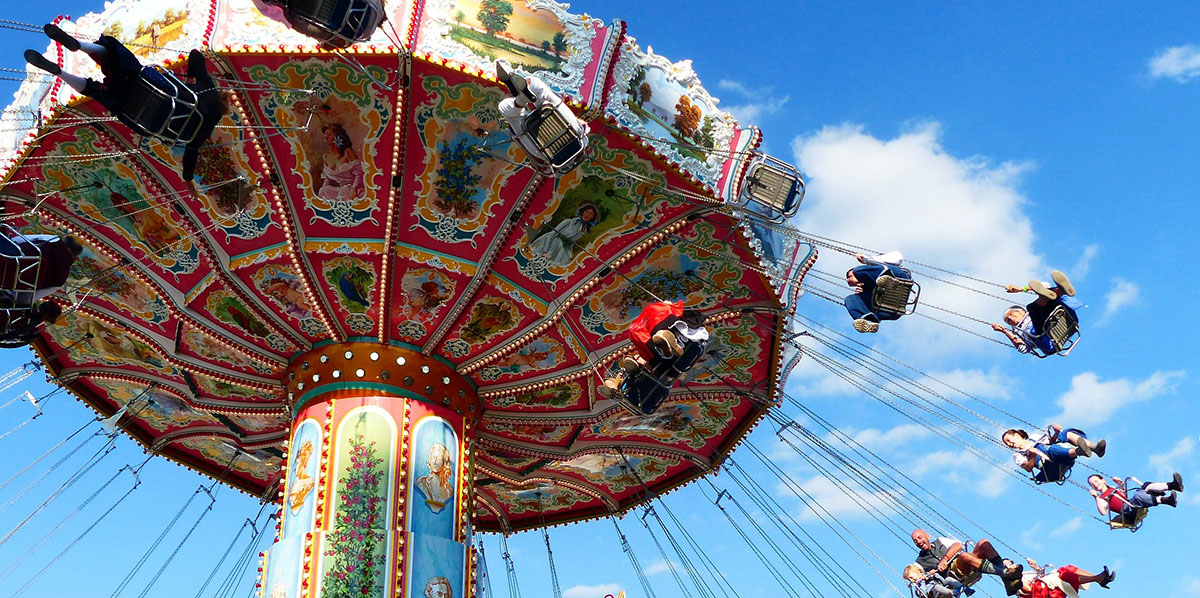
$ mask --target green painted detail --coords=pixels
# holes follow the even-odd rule
[[[293,420],[303,408],[317,396],[331,392],[346,390],[363,390],[389,392],[408,399],[420,401],[429,404],[445,408],[441,402],[420,394],[408,388],[385,383],[364,381],[362,382],[334,382],[321,385],[307,391],[294,403],[291,413]]]
[[[233,262],[249,256],[266,252],[276,248],[286,246],[288,242],[283,242],[275,244],[244,253],[232,256],[230,256],[230,261]]]

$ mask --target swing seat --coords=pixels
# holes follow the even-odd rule
[[[750,201],[767,210],[765,214],[778,223],[792,216],[797,212],[805,192],[805,184],[798,170],[789,164],[765,154],[759,154],[749,165],[737,199],[737,205],[747,205]]]
[[[14,243],[13,239],[24,239],[23,235],[10,225],[0,223],[0,293],[10,298],[18,297],[22,293],[33,294],[37,289],[37,282],[42,258],[40,248],[32,242]]]
[[[684,349],[683,354],[676,358],[655,360],[649,369],[640,368],[623,380],[619,388],[627,405],[640,415],[651,415],[659,408],[680,376],[699,362],[708,344],[688,341],[676,335]]]
[[[524,116],[522,124],[525,131],[519,136],[523,139],[522,146],[535,148],[539,155],[535,157],[552,176],[561,176],[576,166],[584,157],[588,142],[588,127],[580,122],[563,100],[559,98],[555,104],[542,104]]]
[[[135,126],[136,132],[144,136],[153,137],[171,145],[192,143],[198,134],[204,119],[197,106],[198,100],[197,94],[183,83],[171,72],[161,68],[154,67],[170,86],[170,91],[157,87],[144,77],[136,77],[122,95],[121,104],[125,107],[124,114]]]
[[[1113,514],[1110,510],[1110,518],[1109,523],[1110,529],[1127,529],[1132,532],[1136,532],[1141,526],[1148,512],[1148,508],[1139,508],[1135,510],[1133,521],[1127,521],[1123,514]]]
[[[1040,485],[1046,483],[1055,483],[1061,486],[1065,484],[1069,480],[1073,468],[1069,467],[1060,472],[1059,478],[1055,479],[1038,480],[1036,476],[1033,479],[1036,485]]]
[[[303,34],[313,38],[325,45],[338,49],[344,49],[358,42],[368,41],[384,18],[382,0],[285,0],[284,5],[285,17],[294,29]]]
[[[872,302],[877,311],[889,312],[898,316],[910,315],[914,313],[918,303],[920,291],[920,285],[912,280],[910,271],[897,265],[889,265],[903,272],[908,278],[893,275],[888,272],[883,273],[891,277],[897,282],[888,288],[877,285],[873,291]]]
[[[1043,324],[1043,330],[1041,334],[1035,336],[1035,338],[1045,338],[1053,348],[1053,352],[1046,352],[1035,343],[1031,348],[1033,354],[1040,358],[1044,358],[1054,354],[1061,356],[1068,355],[1080,338],[1077,319],[1068,308],[1062,305],[1058,305],[1050,313]]]

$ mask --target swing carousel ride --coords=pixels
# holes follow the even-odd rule
[[[117,36],[141,59],[182,75],[187,50],[201,48],[231,107],[200,154],[194,192],[178,174],[182,148],[139,136],[54,78],[31,74],[4,115],[8,132],[0,200],[7,223],[22,233],[72,235],[85,246],[57,300],[68,313],[32,343],[50,377],[151,452],[280,506],[282,523],[259,580],[263,597],[339,595],[353,562],[366,562],[362,594],[420,596],[432,582],[467,597],[478,573],[467,546],[474,531],[510,532],[618,514],[712,472],[769,411],[797,357],[785,350],[800,279],[816,256],[812,244],[770,232],[768,210],[739,204],[761,135],[722,112],[686,62],[671,62],[635,42],[621,21],[604,22],[547,0],[503,2],[469,0],[387,1],[383,23],[369,40],[334,51],[289,27],[280,7],[255,0],[192,0],[183,4],[119,0],[100,13],[56,23],[81,39]],[[595,390],[614,363],[632,352],[624,329],[647,302],[678,301],[703,313],[713,338],[703,361],[683,376],[658,411],[642,416]],[[507,95],[492,66],[498,57],[545,81],[591,129],[586,157],[557,177],[532,167],[520,144],[511,142],[496,105]],[[52,44],[45,53],[66,71],[100,77],[88,57]]]

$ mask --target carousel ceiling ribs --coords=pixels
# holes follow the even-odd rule
[[[143,267],[140,259],[134,257],[123,249],[109,244],[107,237],[92,233],[94,227],[82,222],[74,215],[65,213],[56,207],[43,204],[38,213],[45,215],[49,221],[70,234],[86,241],[86,245],[98,249],[106,259],[118,265],[125,263],[130,266],[122,271],[134,277],[150,288],[164,302],[172,316],[201,331],[225,345],[264,365],[279,369],[286,363],[280,356],[262,352],[260,348],[237,336],[225,334],[220,327],[200,319],[190,308],[181,307],[183,297],[187,294],[165,283],[149,267]],[[119,316],[121,322],[125,320],[125,316]],[[229,338],[239,342],[234,343]]]
[[[521,215],[525,207],[548,178],[537,172],[526,185],[521,197],[513,206],[481,260],[465,290],[434,332],[426,341],[422,348],[423,354],[437,347],[456,322],[463,311],[472,304],[484,282],[491,274],[491,269],[498,254],[508,246],[505,242],[514,230],[518,230],[517,223],[512,215]],[[460,372],[465,374],[469,371],[460,368]]]
[[[191,408],[208,413],[244,415],[287,414],[289,409],[283,401],[273,402],[267,401],[256,403],[234,401],[230,402],[212,403],[194,393],[187,383],[142,372],[130,372],[116,367],[104,368],[90,366],[84,367],[60,368],[58,374],[60,378],[71,376],[88,380],[108,380],[144,384],[150,387],[161,388],[176,395]]]
[[[619,499],[609,491],[590,482],[575,478],[566,473],[554,471],[542,471],[540,475],[525,477],[514,477],[502,470],[494,470],[484,465],[479,465],[478,468],[486,475],[497,481],[519,487],[534,482],[548,482],[552,485],[560,485],[580,491],[602,502],[611,509],[615,509],[619,504]]]
[[[382,299],[379,303],[378,330],[378,342],[388,343],[390,335],[392,304],[396,285],[388,276],[390,268],[395,260],[395,248],[399,235],[397,208],[401,206],[406,186],[404,176],[407,152],[400,149],[407,147],[407,132],[412,110],[409,94],[412,78],[408,73],[411,55],[399,52],[401,84],[396,85],[395,122],[393,144],[393,157],[390,174],[384,239],[385,243],[381,258],[381,295]]]
[[[173,350],[168,351],[153,337],[133,327],[122,325],[122,322],[90,306],[80,306],[77,311],[107,322],[136,337],[159,351],[159,356],[165,362],[178,369],[216,378],[228,378],[234,383],[255,387],[265,391],[282,391],[277,382],[267,382],[253,379],[244,374],[236,372],[228,373],[214,369],[206,362],[202,365],[194,363],[189,360],[186,361]]]
[[[267,323],[271,330],[287,340],[294,349],[309,346],[308,342],[293,329],[276,321],[272,310],[263,304],[256,293],[247,292],[241,279],[231,273],[228,268],[229,256],[221,249],[212,236],[214,228],[202,226],[196,219],[195,211],[188,209],[175,210],[188,233],[189,238],[198,241],[197,245],[210,263],[209,273],[215,273],[222,287],[235,293],[242,302],[253,310],[256,317]],[[159,188],[169,191],[172,195],[169,199],[172,204],[180,199],[174,185],[170,184],[158,170],[149,164],[144,152],[138,152],[138,169],[144,174],[149,173]],[[126,140],[119,136],[114,135],[122,145],[129,146]],[[160,205],[156,209],[168,209]]]
[[[603,279],[594,274],[600,270],[607,268],[613,276],[617,276],[617,269],[637,255],[657,245],[687,222],[687,217],[694,212],[689,211],[681,214],[670,220],[662,223],[663,229],[650,235],[630,247],[623,253],[614,257],[609,263],[600,262],[598,270],[594,270],[592,275],[581,280],[554,311],[531,323],[512,340],[497,346],[490,351],[464,363],[458,370],[464,374],[468,374],[518,349],[537,338],[540,334],[563,318],[567,311],[593,287]],[[587,344],[580,343],[587,349]]]
[[[301,280],[301,286],[309,303],[314,306],[318,316],[328,335],[338,342],[345,341],[345,332],[339,327],[333,327],[330,307],[326,304],[324,294],[316,291],[311,265],[303,256],[303,240],[294,219],[299,216],[286,207],[291,199],[286,197],[286,190],[282,193],[275,182],[283,179],[272,174],[280,169],[271,143],[263,144],[255,133],[256,127],[266,130],[267,124],[257,118],[257,111],[244,109],[245,90],[233,93],[233,104],[246,122],[253,123],[248,132],[265,181],[265,186],[271,195],[273,212],[279,216],[278,223],[284,233],[290,262]],[[312,346],[306,341],[305,348]]]
[[[559,462],[567,461],[583,455],[605,452],[619,452],[634,448],[639,449],[636,454],[681,459],[711,465],[712,458],[699,453],[682,449],[654,441],[631,441],[627,439],[613,440],[606,443],[590,442],[584,447],[577,449],[570,447],[559,449],[508,439],[480,430],[477,438],[483,446],[490,449],[514,452],[525,456]]]

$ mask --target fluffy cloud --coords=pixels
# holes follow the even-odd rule
[[[1194,45],[1183,45],[1165,49],[1151,59],[1148,65],[1149,74],[1153,78],[1171,78],[1180,82],[1185,82],[1192,78],[1200,76],[1200,46]]]
[[[1161,476],[1166,476],[1175,471],[1180,469],[1176,466],[1181,460],[1191,456],[1194,451],[1197,442],[1191,437],[1184,437],[1169,451],[1165,453],[1151,455],[1148,459],[1148,465],[1157,472]]]
[[[1085,246],[1081,255],[1075,264],[1068,273],[1073,282],[1082,282],[1087,276],[1090,271],[1092,262],[1100,250],[1099,244],[1090,244]]]
[[[1031,168],[1028,163],[996,162],[976,157],[961,158],[947,153],[940,143],[941,129],[936,123],[925,123],[892,139],[876,138],[857,125],[830,126],[792,142],[797,162],[811,177],[805,202],[794,224],[804,231],[881,251],[900,249],[908,259],[999,283],[1017,282],[1048,274],[1042,259],[1033,252],[1034,229],[1025,211],[1027,201],[1018,188],[1022,175]],[[921,300],[928,306],[917,312],[950,321],[989,336],[994,335],[988,328],[932,309],[928,304],[996,321],[1004,305],[996,299],[939,282],[918,271],[922,286]],[[885,324],[897,344],[920,337],[920,350],[957,354],[981,343],[963,341],[963,332],[918,317]],[[850,256],[824,249],[816,269],[837,275],[856,264]],[[838,295],[845,293],[845,287],[813,282],[819,288]],[[969,281],[941,273],[929,274],[961,284]],[[991,293],[1004,293],[996,287],[982,288]],[[1013,296],[1015,303],[1029,296]]]
[[[719,80],[718,88],[725,91],[730,91],[741,96],[746,102],[741,104],[727,105],[721,105],[721,109],[729,113],[742,125],[758,124],[761,117],[777,113],[789,100],[791,96],[773,96],[771,88],[753,90],[748,88],[740,82],[728,80]]]
[[[1184,371],[1157,371],[1144,380],[1135,381],[1125,378],[1103,381],[1095,372],[1084,372],[1073,377],[1070,388],[1056,402],[1062,411],[1051,420],[1065,425],[1084,428],[1105,422],[1120,408],[1130,404],[1147,401],[1163,394],[1173,391],[1177,380],[1183,377]]]
[[[913,441],[927,437],[932,434],[925,426],[914,424],[902,424],[885,431],[870,428],[857,431],[847,430],[847,435],[859,444],[869,449],[874,450],[885,448],[892,450],[905,445]],[[838,445],[842,444],[841,439],[835,440],[829,439]]]
[[[567,589],[562,592],[563,598],[601,598],[610,594],[615,595],[623,589],[616,583],[589,586],[585,585],[577,585]]]
[[[1138,285],[1120,278],[1113,278],[1113,288],[1105,295],[1105,308],[1096,326],[1104,325],[1109,322],[1116,313],[1123,308],[1137,302],[1140,296],[1140,289]]]
[[[1082,527],[1083,521],[1082,517],[1078,516],[1068,520],[1050,532],[1050,536],[1054,538],[1060,538],[1070,534]]]
[[[805,504],[800,515],[801,521],[813,521],[832,515],[844,520],[870,517],[867,508],[877,509],[886,515],[895,514],[891,506],[892,500],[882,492],[871,492],[854,482],[847,482],[846,492],[836,483],[822,475],[805,480],[797,480],[798,485],[811,497],[811,501]],[[786,496],[796,496],[781,483],[777,490],[778,494]],[[814,511],[809,505],[815,503],[821,507]]]
[[[644,569],[643,574],[649,576],[667,572],[676,569],[679,565],[671,561],[662,560],[655,563]]]

